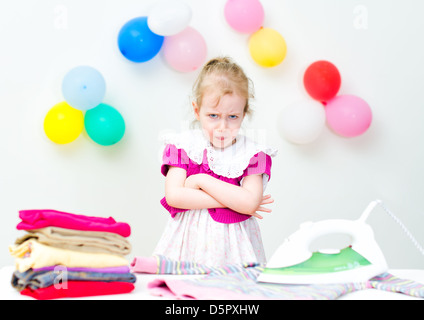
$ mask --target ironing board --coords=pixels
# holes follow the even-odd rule
[[[202,277],[198,275],[164,275],[142,274],[136,274],[137,278],[134,291],[128,294],[101,296],[78,298],[74,298],[72,299],[91,300],[171,300],[151,295],[147,289],[147,284],[153,280],[158,278],[165,279],[184,279],[196,277]],[[395,293],[372,289],[367,289],[347,294],[341,297],[340,300],[424,300],[402,294]],[[20,295],[20,293],[13,288],[10,283],[11,277],[15,269],[14,266],[5,266],[0,269],[0,300],[34,300],[33,298]],[[398,277],[424,283],[424,270],[393,269],[388,271]],[[220,300],[218,296],[216,300]]]

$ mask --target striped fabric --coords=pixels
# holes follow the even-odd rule
[[[157,271],[154,273],[161,274],[190,275],[212,274],[217,275],[221,275],[230,274],[238,272],[244,271],[249,268],[258,267],[262,266],[258,263],[253,263],[231,264],[215,267],[193,262],[185,261],[178,261],[170,259],[160,255],[156,255],[155,257],[157,260]]]
[[[398,293],[402,293],[411,296],[417,297],[424,298],[424,285],[411,280],[401,279],[394,276],[388,273],[385,273],[376,277],[375,277],[367,282],[367,288],[374,288],[380,290]]]
[[[405,294],[416,297],[424,298],[424,285],[410,280],[400,279],[388,273],[383,274],[366,282],[358,283],[311,285],[288,285],[261,283],[256,282],[256,279],[263,269],[263,265],[252,263],[248,263],[236,265],[228,265],[220,267],[211,267],[191,262],[174,261],[161,256],[156,256],[157,262],[157,268],[154,273],[160,274],[193,275],[205,274],[205,277],[190,279],[168,279],[164,280],[156,279],[148,284],[149,292],[153,295],[171,297],[181,299],[246,299],[250,300],[279,299],[332,300],[349,293],[369,288]]]

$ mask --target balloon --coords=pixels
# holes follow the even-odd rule
[[[196,30],[191,27],[187,27],[184,31],[176,35],[166,37],[164,42],[163,49],[165,59],[170,66],[176,70],[182,72],[187,72],[194,71],[204,63],[207,53],[207,45],[202,35]]]
[[[185,3],[181,1],[175,0],[165,0],[161,1],[153,7],[148,16],[147,23],[150,30],[155,33],[164,36],[168,36],[176,34],[184,30],[188,26],[192,16],[191,8]]]
[[[312,100],[302,100],[289,105],[282,110],[279,119],[279,129],[284,138],[293,143],[298,144],[307,144],[316,140],[322,132],[325,125],[325,113],[324,108],[319,102]]]
[[[115,108],[103,103],[95,108],[88,110],[85,115],[84,122],[85,128],[87,133],[92,140],[101,145],[106,146],[112,145],[120,141],[123,136],[125,132],[125,123],[123,118],[119,112]]]
[[[139,63],[147,61],[153,58],[160,50],[163,43],[164,37],[153,33],[149,28],[147,24],[147,17],[137,17],[127,22],[121,29],[118,36],[118,46],[120,51],[128,60]]]
[[[261,28],[260,30],[254,33],[251,37],[249,41],[249,50],[251,55],[255,62],[264,67],[273,67],[281,63],[284,59],[286,55],[287,50],[286,43],[283,37],[276,30],[268,28]]]
[[[50,109],[45,117],[44,122],[44,130],[48,138],[52,141],[58,144],[66,144],[71,142],[75,140],[81,133],[84,127],[84,116],[82,111],[76,109],[71,107],[67,102],[60,102],[54,106]]]
[[[327,102],[325,109],[328,124],[331,129],[338,134],[345,137],[354,137],[362,134],[370,127],[372,120],[372,112],[367,102],[360,98],[352,95],[339,95]]]
[[[79,66],[70,70],[65,76],[62,82],[62,91],[65,101],[74,108],[84,111],[93,108],[101,103],[104,97],[106,89],[105,80],[99,71],[89,66]]]
[[[338,70],[331,62],[325,61],[316,61],[309,66],[306,71],[304,75],[304,85],[306,90],[311,97],[316,100],[321,101],[327,101],[335,97],[340,88],[341,84],[341,78],[340,74]]]
[[[224,10],[224,15],[226,20],[231,27],[237,31],[243,33],[247,33],[251,34],[259,30],[263,23],[264,19],[264,10],[262,4],[257,0],[228,0],[225,5]]]

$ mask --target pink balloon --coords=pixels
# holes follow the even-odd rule
[[[328,101],[325,107],[327,122],[330,128],[336,133],[345,137],[354,137],[362,134],[370,127],[372,119],[372,112],[367,102],[360,98],[352,95],[340,95]]]
[[[259,0],[228,0],[225,6],[224,11],[224,15],[227,21],[232,28],[242,33],[247,33],[251,34],[259,30],[263,23],[264,19],[264,10],[262,5]]]
[[[196,30],[191,27],[188,27],[181,32],[175,35],[165,37],[163,45],[164,56],[169,65],[176,70],[182,72],[190,72],[195,70],[201,66],[205,61],[207,53],[207,45],[202,35]]]

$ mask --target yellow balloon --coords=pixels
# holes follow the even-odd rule
[[[84,116],[82,111],[76,109],[71,107],[68,103],[64,102],[60,102],[51,108],[47,114],[44,120],[44,130],[48,138],[52,141],[59,144],[65,144],[73,141],[80,135],[83,130],[84,126]]]
[[[251,55],[255,62],[261,66],[266,67],[272,67],[276,66],[281,63],[284,59],[287,52],[287,48],[285,40],[280,33],[273,29],[269,28],[262,28],[257,31],[250,37],[249,44],[249,50]]]

